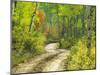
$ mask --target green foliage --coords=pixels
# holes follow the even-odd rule
[[[12,63],[13,65],[11,66],[15,66],[19,64],[20,63],[25,62],[29,59],[33,57],[35,55],[40,54],[45,52],[44,49],[45,43],[54,43],[59,42],[60,44],[60,48],[62,48],[67,49],[71,51],[71,55],[69,57],[67,66],[67,70],[71,70],[90,69],[94,69],[95,67],[95,40],[96,38],[95,33],[96,35],[95,28],[95,18],[96,10],[94,6],[92,7],[91,5],[91,9],[90,13],[88,13],[90,15],[87,15],[88,9],[86,8],[89,6],[79,5],[72,5],[48,3],[37,3],[38,5],[37,4],[36,6],[36,2],[22,2],[24,1],[18,2],[17,0],[16,5],[14,1],[12,8]],[[91,33],[90,37],[92,45],[91,43],[91,46],[90,57],[87,56],[88,51],[87,46],[87,37],[89,29],[89,27],[88,29],[89,24],[91,24],[91,28],[90,29]],[[90,22],[88,21],[91,20],[91,23],[88,23]],[[89,19],[88,18],[88,17],[92,17]],[[83,37],[85,38],[82,38]]]
[[[67,66],[67,70],[77,70],[90,69],[95,69],[96,66],[94,65],[96,64],[95,61],[95,45],[91,47],[91,51],[90,56],[87,56],[88,49],[86,43],[86,39],[82,38],[84,39],[79,40],[76,45],[71,48],[71,55],[69,57]]]
[[[12,17],[13,19],[12,20],[14,24],[13,23],[14,27],[16,25],[22,25],[20,26],[24,25],[24,27],[25,27],[30,24],[31,18],[31,17],[33,14],[35,7],[35,3],[29,2],[17,2],[16,5],[16,7],[13,6],[13,10],[15,11],[12,11]]]
[[[26,35],[29,37],[24,39],[26,40],[24,44],[24,49],[27,51],[31,50],[30,51],[30,52],[34,52],[37,53],[35,52],[40,53],[44,51],[43,48],[44,50],[45,40],[46,40],[43,34],[38,32],[34,33],[33,33],[29,35]],[[30,35],[31,35],[31,36],[30,37]]]
[[[81,5],[59,5],[59,9],[60,11],[59,15],[62,15],[71,16],[80,14],[83,8],[83,6]]]
[[[39,54],[44,52],[44,48],[45,42],[46,39],[42,33],[38,32],[31,33],[29,32],[23,32],[23,34],[16,32],[13,31],[12,41],[13,39],[12,46],[12,52],[14,53],[13,56],[14,54],[13,59],[14,57],[13,61],[17,61],[17,62],[13,62],[13,64],[18,64],[16,63],[18,62],[22,62],[23,60],[27,60],[28,57],[31,57],[32,53],[34,55],[35,54]],[[18,60],[15,58],[20,58]],[[17,54],[18,56],[19,57],[16,56]]]
[[[12,66],[16,66],[17,65],[20,63],[27,61],[28,59],[33,57],[34,55],[43,53],[44,51],[44,47],[46,39],[43,33],[41,32],[39,32],[32,30],[32,32],[29,32],[29,26],[32,18],[31,17],[33,14],[35,6],[35,3],[29,2],[17,2],[17,4],[15,8],[12,8],[16,11],[13,11],[12,18],[12,23],[13,21],[12,27],[13,25],[12,32]]]
[[[60,48],[70,49],[76,42],[76,40],[72,37],[64,37],[66,38],[62,38],[59,43],[60,43]]]

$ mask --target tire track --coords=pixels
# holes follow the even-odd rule
[[[65,51],[61,52],[55,55],[49,57],[43,60],[39,63],[36,65],[37,66],[32,69],[34,70],[30,72],[44,72],[57,71],[64,71],[65,69],[65,65],[64,67],[65,63],[65,59],[66,61],[68,54],[69,56],[69,51]]]
[[[60,54],[60,52],[56,54],[48,57],[41,61],[34,67],[33,66],[33,70],[30,72],[42,72],[43,69],[46,63],[48,62]]]
[[[67,58],[70,53],[71,52],[65,49],[59,49],[58,46],[57,48],[58,44],[56,45],[56,43],[54,43],[52,44],[47,45],[45,49],[46,49],[46,53],[39,55],[38,55],[31,59],[27,62],[19,64],[17,67],[12,68],[12,74],[30,73],[43,72],[59,71],[64,71],[65,69],[65,63]]]
[[[57,52],[53,53],[46,53],[35,57],[29,61],[30,62],[19,64],[16,68],[15,66],[12,70],[12,74],[23,73],[27,73],[32,71],[34,67],[42,61],[49,58],[50,57],[55,55],[59,53],[60,52]]]
[[[66,60],[68,55],[69,55],[70,52],[69,51],[65,51],[59,54],[59,55],[55,57],[51,60],[45,63],[45,65],[42,71],[42,72],[46,72],[50,71],[48,72],[53,71],[64,71],[65,70],[65,66],[63,65],[65,65],[65,61],[63,60]]]

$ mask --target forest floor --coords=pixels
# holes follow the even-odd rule
[[[27,62],[19,64],[18,66],[12,69],[12,74],[23,73],[27,73],[31,72],[29,73],[42,72],[47,72],[50,71],[48,72],[55,71],[62,71],[66,70],[65,67],[65,63],[67,62],[65,62],[67,58],[70,53],[70,51],[68,50],[63,49],[59,49],[58,45],[57,44],[59,43],[52,43],[47,45],[46,44],[45,51],[46,49],[46,53],[39,55],[38,55],[31,59]]]

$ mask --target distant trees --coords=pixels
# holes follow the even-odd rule
[[[81,37],[76,37],[80,39],[77,39],[77,43],[73,46],[71,48],[71,54],[69,58],[69,61],[66,67],[67,67],[67,70],[78,70],[82,69],[80,70],[85,69],[95,69],[96,66],[95,57],[96,59],[95,54],[96,56],[95,50],[96,52],[95,48],[96,50],[95,45],[95,41],[96,41],[95,39],[96,35],[95,37],[96,30],[95,32],[96,27],[95,29],[96,23],[95,24],[96,20],[95,19],[96,15],[96,10],[95,6],[84,6],[82,13],[78,19],[81,19],[82,27],[81,26],[81,31],[79,35]],[[77,29],[79,33],[79,28],[77,25]]]
[[[79,57],[82,59],[80,53],[81,51],[79,50],[82,50],[84,54],[83,53],[84,58],[88,59],[85,55],[84,51],[85,48],[87,52],[86,53],[89,57],[93,54],[94,55],[93,51],[90,50],[93,49],[94,49],[95,41],[94,42],[96,33],[95,30],[96,24],[95,26],[96,20],[95,22],[96,8],[93,6],[78,5],[62,4],[47,3],[33,2],[22,2],[14,1],[12,5],[12,48],[13,60],[14,64],[17,64],[32,56],[29,55],[39,54],[44,52],[44,45],[47,43],[55,42],[59,42],[60,44],[60,48],[64,48],[67,49],[72,50],[72,52],[78,52]],[[71,61],[71,65],[72,64],[74,60],[74,57]],[[80,63],[85,61],[80,60]],[[16,59],[16,58],[20,58],[22,59]],[[80,48],[84,48],[84,49],[80,49]],[[74,49],[77,51],[73,51]],[[78,57],[76,56],[75,56],[76,58]],[[92,59],[91,57],[90,61]],[[92,63],[94,63],[93,60]],[[81,45],[84,44],[83,46]],[[77,63],[76,60],[75,62]],[[87,50],[88,48],[88,52]],[[56,40],[58,41],[55,41]],[[94,60],[94,57],[93,58]],[[17,61],[19,62],[16,62]]]

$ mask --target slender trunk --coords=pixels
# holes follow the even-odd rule
[[[77,35],[80,39],[81,35],[81,30],[82,32],[81,27],[78,28],[77,26],[77,31],[78,35]],[[78,15],[78,21],[81,19],[81,15]]]
[[[76,38],[77,38],[79,34],[78,33],[78,27],[77,27],[79,15],[77,15],[76,20]]]
[[[67,35],[69,38],[70,34],[70,17],[68,17],[68,29],[67,33],[68,33]]]
[[[59,7],[57,5],[57,9],[58,21],[58,34],[60,37],[60,25],[59,22],[60,24],[59,19]]]
[[[66,16],[67,22],[67,23],[66,26],[67,24],[66,31],[66,35],[68,38],[68,16]]]
[[[17,1],[13,1],[15,2],[14,6],[16,9]]]
[[[85,7],[83,7],[83,12],[81,16],[82,26],[82,35],[86,34],[85,33]]]
[[[83,14],[81,19],[82,23],[82,33],[80,34],[84,35],[85,31],[85,27],[84,18],[84,14]]]
[[[65,21],[65,16],[63,16],[62,21],[63,19],[62,28],[62,36],[64,36],[65,31],[66,33]]]
[[[88,30],[87,34],[88,32],[87,37],[87,43],[88,53],[87,54],[90,58],[90,54],[91,44],[91,6],[88,6],[86,7],[88,20],[87,26],[88,24],[87,28],[88,27],[87,31]]]
[[[74,35],[74,16],[72,16],[71,21],[71,37],[75,36]]]
[[[76,14],[74,17],[74,28],[73,33],[74,31],[73,35],[74,33],[74,38],[76,38]]]
[[[30,33],[32,31],[32,27],[34,24],[34,18],[36,14],[37,7],[38,5],[36,1],[36,6],[32,16],[30,24],[29,31]]]
[[[52,14],[50,14],[50,35],[52,32]]]
[[[69,27],[70,25],[70,38],[72,35],[72,17],[71,15],[70,19],[69,23],[70,21]]]

